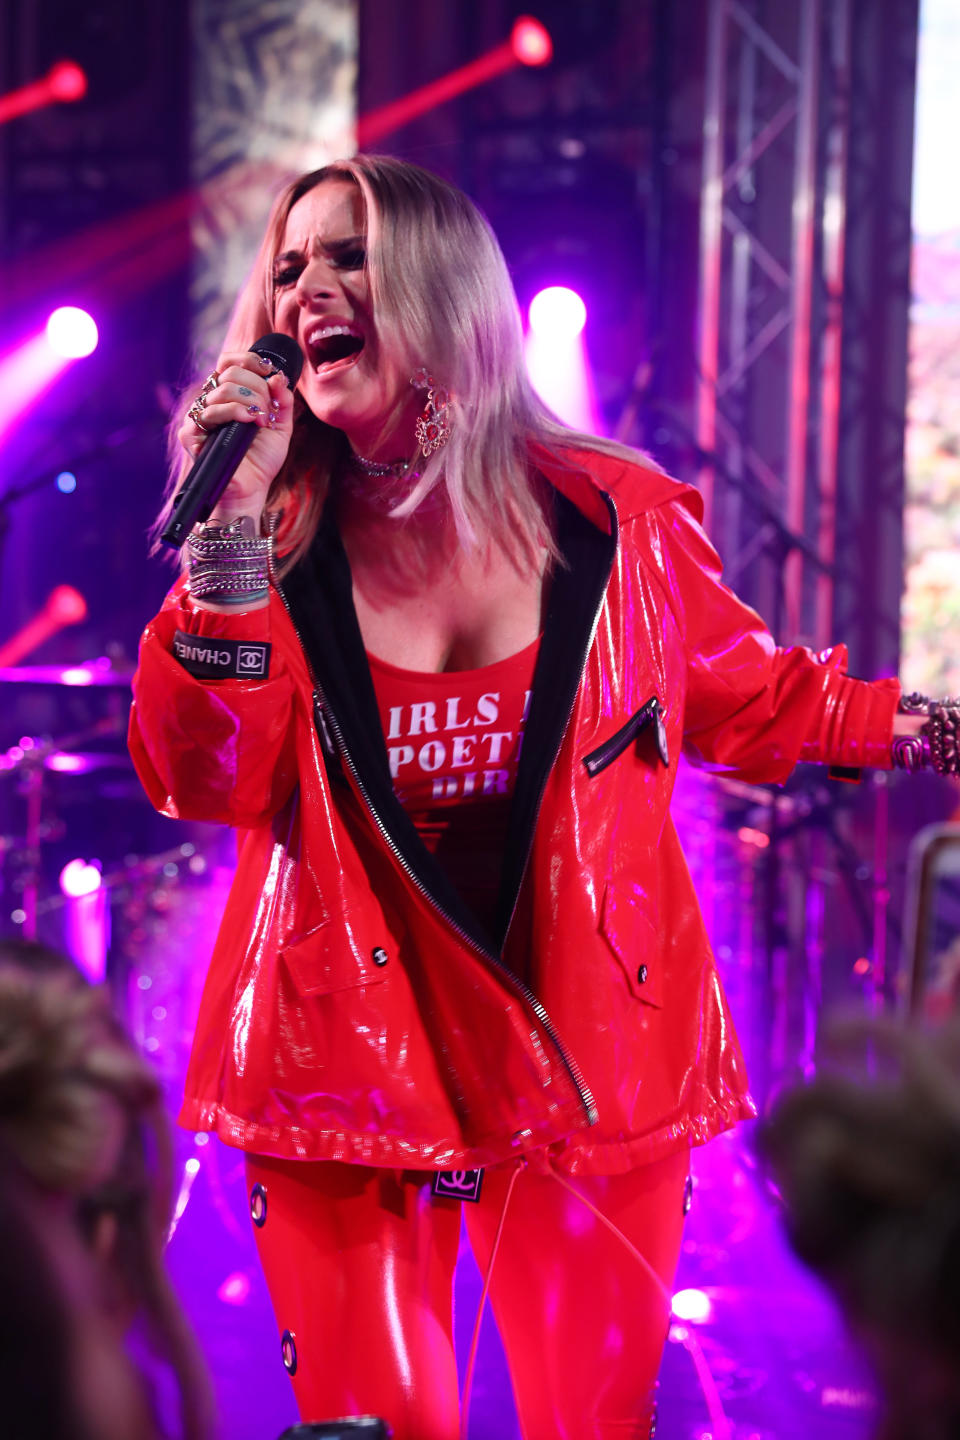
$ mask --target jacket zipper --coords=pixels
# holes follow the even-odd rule
[[[314,674],[314,709],[323,715],[334,736],[339,753],[345,760],[366,808],[383,840],[414,887],[432,906],[461,941],[496,967],[508,986],[523,998],[536,1017],[544,1032],[553,1044],[577,1091],[590,1125],[596,1124],[599,1118],[595,1100],[576,1062],[566,1049],[541,1001],[494,953],[479,945],[436,900],[412,869],[373,805],[344,740],[343,732]],[[268,571],[299,640],[305,659],[312,673],[307,654],[285,595],[275,580],[274,546],[271,542],[268,558]],[[268,533],[272,543],[277,522],[272,514],[268,519]],[[591,643],[602,605],[602,601],[596,613],[591,634]],[[542,799],[542,788],[536,810]]]

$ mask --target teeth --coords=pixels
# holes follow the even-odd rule
[[[314,345],[332,337],[344,335],[354,338],[362,338],[353,327],[345,325],[330,325],[312,332],[307,338],[307,344]]]

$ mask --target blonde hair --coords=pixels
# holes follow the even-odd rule
[[[367,270],[373,309],[382,344],[413,372],[422,366],[451,392],[451,436],[446,446],[423,465],[419,484],[393,513],[399,518],[413,513],[436,486],[445,484],[459,541],[467,547],[492,538],[519,564],[531,564],[543,548],[555,555],[554,541],[528,458],[531,442],[544,446],[561,464],[570,449],[589,448],[636,460],[636,451],[562,426],[535,394],[526,373],[518,307],[503,254],[487,221],[463,192],[418,166],[388,156],[356,155],[302,176],[285,187],[275,202],[257,260],[235,307],[223,349],[248,348],[260,334],[274,330],[273,268],[291,210],[313,187],[332,179],[356,184],[363,195],[367,225]],[[291,447],[267,499],[268,508],[285,507],[277,537],[287,567],[300,559],[313,538],[332,475],[348,454],[345,436],[316,419],[298,398]],[[167,501],[156,528],[161,529],[186,466],[177,449]],[[177,429],[199,385],[193,384],[173,423]]]
[[[182,1434],[189,1440],[203,1440],[212,1433],[212,1401],[204,1365],[163,1265],[163,1247],[172,1209],[172,1144],[159,1080],[111,1013],[106,992],[87,985],[67,961],[41,946],[7,941],[0,946],[0,1144],[28,1179],[44,1192],[71,1198],[80,1230],[89,1229],[103,1212],[115,1215],[117,1225],[110,1270],[118,1294],[145,1320],[156,1350],[169,1363],[181,1394]]]

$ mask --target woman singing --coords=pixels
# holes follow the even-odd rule
[[[237,827],[240,859],[204,992],[181,1120],[246,1151],[253,1220],[299,1408],[305,1420],[365,1412],[384,1416],[400,1440],[453,1440],[461,1424],[450,1305],[461,1212],[500,1327],[526,1440],[647,1435],[688,1193],[689,1149],[753,1113],[741,1056],[668,807],[680,750],[713,769],[753,781],[783,781],[798,760],[890,766],[899,686],[848,679],[842,651],[778,650],[757,616],[720,583],[718,560],[698,524],[700,498],[628,449],[565,429],[537,401],[525,376],[518,311],[501,253],[485,222],[463,194],[412,164],[363,155],[302,177],[281,195],[216,368],[183,418],[178,441],[192,460],[214,428],[240,419],[257,434],[210,520],[189,537],[186,573],[144,635],[131,726],[131,750],[152,803],[168,815]],[[306,357],[296,392],[249,348],[264,331],[292,336]]]

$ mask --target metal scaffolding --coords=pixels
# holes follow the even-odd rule
[[[806,0],[798,6],[751,6],[738,0],[711,0],[708,7],[701,224],[697,407],[700,483],[712,532],[726,558],[728,579],[758,602],[783,640],[801,639],[822,647],[829,637],[832,603],[843,283],[851,0]],[[772,561],[767,587],[749,580],[761,553]]]
[[[805,643],[822,650],[837,636],[850,642],[853,671],[869,676],[895,671],[898,656],[903,448],[909,291],[909,202],[917,0],[800,0],[786,7],[767,0],[707,0],[696,398],[697,477],[728,582],[761,611],[781,644]],[[761,1091],[790,1071],[812,1068],[818,1015],[825,991],[848,992],[853,962],[874,1005],[891,994],[888,934],[896,844],[885,775],[846,804],[814,771],[766,806],[768,846],[759,860],[754,898],[757,939],[765,956],[757,1079]],[[732,802],[722,782],[715,800],[718,824]]]

